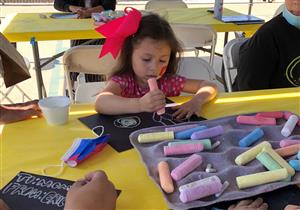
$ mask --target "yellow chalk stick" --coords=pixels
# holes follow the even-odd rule
[[[160,182],[160,184],[163,190],[167,193],[172,193],[174,191],[174,187],[170,172],[169,166],[167,162],[166,161],[162,161],[158,163],[158,170]]]
[[[271,148],[271,144],[269,142],[265,141],[263,141],[263,142],[257,145],[243,153],[236,157],[235,162],[238,165],[242,165],[246,164],[256,158],[257,154],[259,154],[264,147],[266,147]]]
[[[174,139],[174,132],[172,131],[168,131],[170,132],[158,132],[148,133],[140,134],[138,137],[138,142],[141,143],[149,143],[158,141],[169,140]]]
[[[295,170],[278,154],[271,148],[264,147],[263,150],[264,151],[268,153],[277,163],[287,170],[290,175],[293,176],[295,174]]]
[[[270,171],[262,172],[248,175],[236,177],[236,181],[239,189],[242,189],[259,185],[269,183],[286,179],[289,175],[287,170],[284,168],[280,169],[278,169]]]

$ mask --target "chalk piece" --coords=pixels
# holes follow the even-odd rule
[[[286,137],[290,136],[294,129],[298,121],[298,116],[294,115],[291,115],[288,119],[281,131],[281,134]]]
[[[202,157],[201,156],[197,154],[193,154],[187,159],[179,165],[174,169],[172,170],[171,174],[172,178],[176,181],[178,181],[201,165],[202,161]]]
[[[257,128],[254,130],[249,134],[243,138],[239,141],[239,146],[242,147],[247,147],[251,145],[263,137],[264,133],[264,132],[261,128]]]
[[[284,114],[284,119],[288,120],[291,115],[296,115],[292,113],[293,112],[285,111]],[[298,115],[298,121],[297,125],[300,126],[300,118]]]
[[[212,147],[210,139],[204,139],[202,140],[189,140],[175,141],[177,140],[168,143],[168,146],[171,146],[180,144],[184,144],[199,143],[203,144],[205,150],[210,150]]]
[[[190,124],[188,125],[184,125],[169,127],[165,128],[165,131],[170,131],[177,132],[193,128],[200,126],[197,124]]]
[[[276,120],[275,118],[271,118],[251,116],[243,116],[241,115],[236,118],[237,123],[242,124],[259,125],[276,125]]]
[[[173,140],[174,138],[174,134],[171,130],[170,132],[157,132],[149,133],[139,134],[138,138],[138,142],[141,143],[148,143],[160,141],[167,140]]]
[[[277,118],[283,118],[283,112],[279,111],[275,111],[273,112],[261,112],[256,114],[256,117],[262,117]]]
[[[282,168],[267,152],[262,151],[262,152],[259,153],[256,157],[256,159],[260,161],[267,169],[271,171],[272,170],[274,170]]]
[[[293,155],[297,154],[298,151],[300,151],[300,144],[295,144],[285,147],[280,148],[275,150],[277,153],[278,154],[282,157],[292,156]]]
[[[165,146],[163,147],[165,156],[176,155],[190,154],[202,151],[204,148],[203,144],[199,143],[194,143],[190,144],[182,144],[170,146]]]
[[[196,126],[198,127],[188,129],[186,130],[180,131],[175,133],[175,138],[178,139],[190,139],[192,134],[197,131],[199,131],[207,129],[207,126]]]
[[[225,181],[222,186],[222,188],[220,192],[215,194],[216,197],[220,197],[225,191],[229,186],[230,185],[228,181]]]
[[[156,78],[150,78],[149,80],[148,78],[148,83],[150,91],[152,91],[158,89],[158,87],[157,83]],[[164,107],[162,108],[158,110],[157,109],[157,114],[160,115],[164,114],[165,113],[165,109]]]
[[[187,184],[181,185],[179,188],[179,192],[181,192],[187,189],[195,187],[200,185],[204,183],[215,181],[219,181],[221,182],[220,178],[218,176],[214,175],[209,177],[204,178],[200,178],[199,176],[199,180],[194,181]]]
[[[255,146],[241,154],[236,157],[235,162],[238,165],[244,165],[251,161],[256,157],[258,153],[260,153],[263,148],[266,147],[271,147],[271,144],[269,142],[265,141],[264,141],[259,144]]]
[[[299,172],[300,170],[300,160],[290,160],[289,163],[290,164],[292,168],[294,168],[295,171]]]
[[[221,125],[217,126],[205,129],[205,130],[195,132],[191,135],[191,139],[202,139],[218,136],[224,133],[224,129]]]
[[[221,143],[220,141],[216,141],[212,146],[211,150],[212,148],[212,150],[218,147]]]
[[[300,139],[284,139],[280,141],[280,147],[285,147],[296,144],[300,144]]]
[[[243,176],[240,176],[236,177],[236,181],[239,189],[242,189],[260,185],[269,183],[283,180],[287,178],[289,174],[285,168],[280,168],[282,169],[278,169],[270,171],[257,173]]]
[[[195,200],[199,199],[221,192],[222,186],[222,184],[219,178],[214,178],[216,179],[211,179],[208,181],[204,182],[200,184],[195,187],[190,188],[186,189],[181,192],[179,197],[182,202],[185,203]]]
[[[166,161],[162,161],[158,163],[158,170],[160,182],[160,184],[163,190],[167,193],[172,193],[174,191],[174,187],[172,179],[170,173],[170,171],[168,163]]]
[[[300,161],[300,150],[297,154],[297,157]]]
[[[265,147],[264,146],[263,151],[268,153],[274,160],[284,168],[286,168],[286,169],[291,176],[293,176],[295,174],[295,170],[278,154],[270,147]]]

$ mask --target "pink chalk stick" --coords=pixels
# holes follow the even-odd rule
[[[220,135],[224,133],[224,129],[221,125],[217,126],[203,130],[195,132],[191,135],[191,139],[202,139],[214,137]]]
[[[296,144],[300,144],[300,140],[296,139],[291,139],[293,140],[289,139],[284,139],[280,141],[280,147],[285,147]]]
[[[277,118],[282,118],[283,116],[283,112],[279,111],[276,111],[272,112],[261,112],[256,114],[256,117],[262,117]]]
[[[165,131],[170,131],[177,132],[189,129],[194,128],[199,126],[199,124],[191,124],[189,125],[185,125],[170,127],[165,128]]]
[[[202,161],[202,157],[201,156],[197,154],[193,154],[187,159],[179,165],[174,169],[172,170],[171,174],[172,178],[176,181],[178,181],[188,174],[189,173],[196,169],[197,167],[201,165]]]
[[[203,144],[201,143],[193,143],[191,144],[181,144],[170,146],[164,146],[164,155],[167,156],[174,155],[189,154],[199,152],[203,150],[204,148]]]
[[[300,126],[300,117],[297,115],[291,112],[287,111],[284,112],[284,117],[283,115],[284,119],[288,120],[291,115],[294,115],[298,116],[299,119],[297,125]]]
[[[156,78],[150,78],[149,80],[148,78],[148,84],[151,92],[152,91],[158,89],[158,87],[157,83]],[[156,112],[158,113],[156,114],[161,115],[165,113],[165,109],[164,107],[160,109]]]
[[[276,119],[274,118],[264,117],[248,116],[243,116],[241,115],[236,118],[237,123],[243,124],[258,125],[276,125]]]
[[[186,203],[195,200],[215,194],[221,192],[222,186],[221,180],[217,177],[218,178],[208,180],[207,182],[204,182],[194,187],[188,188],[184,190],[180,193],[180,200],[184,203]]]

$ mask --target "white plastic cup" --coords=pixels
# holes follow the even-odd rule
[[[64,124],[68,121],[70,101],[68,97],[62,96],[55,96],[53,97],[48,97],[40,100],[38,104],[42,111],[43,115],[46,119],[47,123],[50,125],[60,125]]]

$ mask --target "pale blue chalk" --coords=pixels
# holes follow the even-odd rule
[[[242,147],[247,147],[251,145],[257,141],[262,137],[263,137],[264,133],[262,129],[261,128],[257,128],[254,130],[249,134],[243,138],[239,141],[239,146]]]
[[[300,161],[300,150],[297,155],[297,157]]]
[[[178,139],[190,139],[192,134],[197,131],[201,131],[202,130],[207,129],[207,126],[198,126],[194,128],[193,128],[178,132],[175,132],[175,138]]]
[[[289,163],[291,167],[295,169],[295,171],[299,172],[300,170],[300,160],[290,160]]]
[[[203,139],[214,137],[220,135],[224,133],[224,129],[223,127],[219,125],[220,126],[210,127],[212,128],[207,128],[207,129],[195,132],[191,135],[191,139],[200,139],[198,140]]]
[[[207,149],[211,149],[212,146],[211,143],[210,139],[205,139],[201,140],[191,140],[175,141],[169,142],[168,145],[169,146],[181,144],[185,144],[198,143],[202,143],[204,147],[204,149],[209,150]]]

